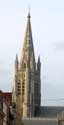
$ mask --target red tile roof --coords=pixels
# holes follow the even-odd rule
[[[3,92],[2,94],[3,98],[7,98],[10,99],[11,102],[12,98],[12,93],[10,92]]]

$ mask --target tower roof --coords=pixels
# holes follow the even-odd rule
[[[28,13],[28,16],[27,16],[27,26],[26,25],[25,38],[24,38],[24,45],[26,44],[31,44],[31,46],[33,47],[33,40],[32,40],[32,30],[31,30],[31,22],[30,22],[30,18],[32,17],[30,16],[30,12]],[[25,47],[25,46],[24,46]]]
[[[31,16],[30,17],[30,12],[28,12],[27,21],[26,29],[25,33],[24,42],[22,53],[22,54],[20,62],[20,66],[21,65],[25,57],[25,61],[30,55],[30,58],[32,54],[34,58],[35,61],[34,52],[33,40],[32,35],[31,24],[30,20]]]

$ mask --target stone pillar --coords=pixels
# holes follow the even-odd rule
[[[23,110],[23,117],[28,117],[30,113],[29,108],[30,103],[30,99],[29,96],[30,98],[29,88],[30,84],[29,86],[30,82],[30,78],[29,69],[26,65],[25,78],[25,90],[24,97]]]

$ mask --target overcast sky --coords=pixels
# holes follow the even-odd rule
[[[42,100],[42,104],[45,105],[64,105],[64,61],[64,0],[31,0],[33,1],[27,0],[22,0],[24,1],[18,0],[0,0],[0,89],[4,91],[11,91],[12,89],[14,74],[14,62],[16,54],[17,52],[19,57],[20,57],[23,44],[24,35],[25,31],[26,23],[26,19],[28,11],[29,5],[31,9],[31,22],[32,28],[33,40],[35,52],[36,60],[37,60],[39,54],[41,58],[41,86]],[[54,99],[52,100],[47,100],[49,99]],[[62,100],[57,100],[60,99]]]

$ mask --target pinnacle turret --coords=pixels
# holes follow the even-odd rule
[[[40,56],[38,57],[37,68],[39,71],[40,72],[41,67]]]
[[[15,65],[15,71],[18,70],[18,57],[16,53]]]

